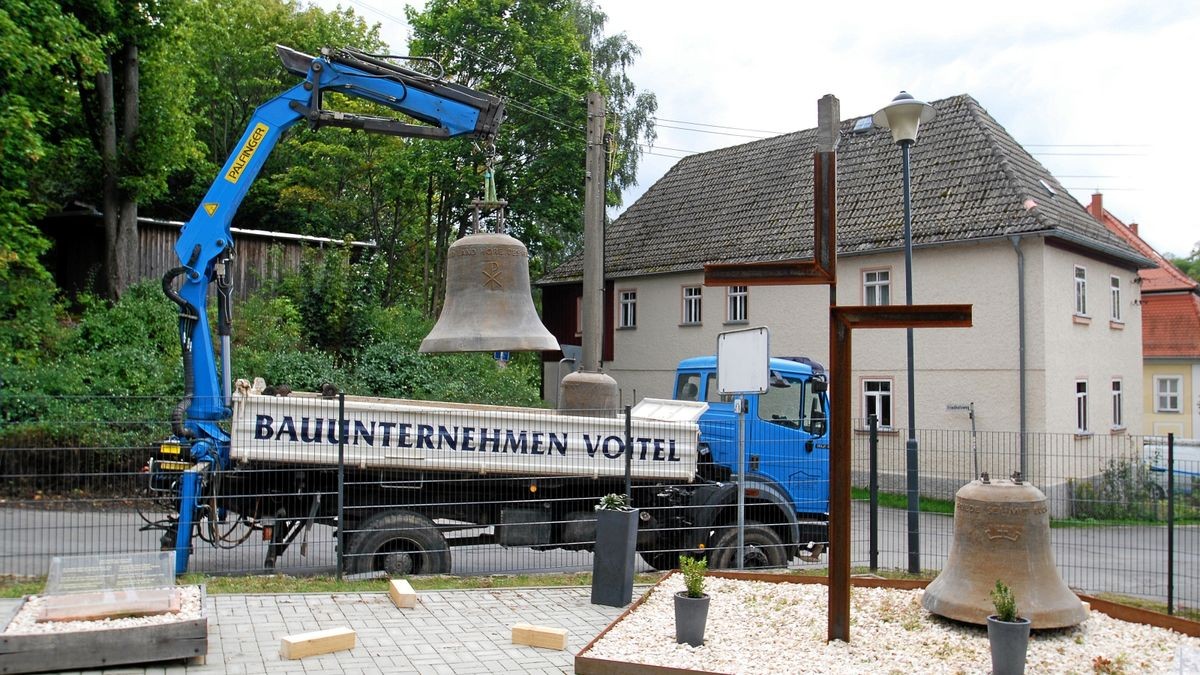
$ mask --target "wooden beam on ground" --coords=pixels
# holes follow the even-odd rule
[[[394,605],[398,608],[415,608],[417,601],[417,595],[409,582],[403,579],[393,579],[389,585],[389,595]]]
[[[355,647],[356,637],[356,632],[346,626],[330,629],[288,636],[281,638],[280,657],[286,659],[298,659],[310,656],[351,649]]]
[[[522,623],[512,626],[512,643],[543,648],[562,650],[566,648],[568,631],[565,629],[531,625]]]

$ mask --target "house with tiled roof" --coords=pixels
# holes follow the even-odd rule
[[[1200,283],[1183,273],[1140,237],[1137,223],[1127,225],[1104,208],[1101,194],[1094,194],[1087,208],[1089,213],[1111,231],[1125,239],[1133,248],[1154,262],[1156,267],[1140,270],[1143,355],[1144,361],[1144,428],[1146,433],[1157,435],[1173,433],[1180,438],[1194,439],[1200,437]]]
[[[1154,263],[1090,216],[1081,204],[972,97],[961,95],[933,102],[937,118],[926,124],[911,151],[914,303],[970,303],[973,307],[973,328],[915,330],[916,425],[920,430],[970,428],[967,415],[954,407],[973,403],[978,430],[1067,433],[1078,439],[1140,433],[1142,413],[1142,336],[1139,271]],[[703,286],[704,264],[807,258],[813,255],[813,156],[817,142],[815,128],[685,157],[606,228],[604,370],[616,380],[624,402],[671,394],[673,367],[684,357],[715,353],[718,333],[740,327],[768,326],[774,355],[805,355],[828,364],[828,288],[823,286]],[[869,114],[841,121],[837,153],[838,305],[900,304],[905,296],[901,156],[887,129],[872,127]],[[855,334],[853,391],[830,394],[851,397],[854,418],[874,414],[896,434],[907,420],[905,331],[873,330]],[[563,344],[580,344],[579,302],[583,259],[578,255],[541,278],[545,323]],[[562,373],[558,353],[545,355],[545,393],[552,402]]]

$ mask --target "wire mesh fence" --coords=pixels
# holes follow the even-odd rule
[[[89,553],[129,553],[186,548],[189,571],[231,575],[279,571],[295,574],[479,574],[591,570],[596,532],[595,506],[606,493],[628,494],[639,511],[638,562],[640,570],[675,568],[682,553],[708,555],[711,566],[826,567],[829,454],[819,434],[796,435],[782,423],[746,435],[743,532],[738,532],[738,458],[705,443],[724,429],[617,414],[575,414],[546,410],[336,398],[295,394],[247,399],[233,417],[227,469],[203,471],[191,537],[178,537],[181,479],[193,465],[187,444],[160,443],[163,424],[156,420],[89,421],[50,414],[4,429],[0,459],[0,575],[44,576],[53,556]],[[998,479],[1018,471],[1045,494],[1052,523],[1050,538],[1059,572],[1068,585],[1084,592],[1126,595],[1200,608],[1200,491],[1195,488],[1200,448],[1183,441],[1168,463],[1165,439],[1121,434],[1080,435],[918,430],[918,492],[927,508],[908,513],[906,430],[870,431],[866,421],[856,421],[852,452],[852,565],[887,570],[943,570],[954,538],[953,504],[956,491],[985,471]]]

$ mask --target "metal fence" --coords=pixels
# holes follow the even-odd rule
[[[234,425],[231,469],[207,473],[188,569],[224,575],[276,571],[294,574],[425,573],[483,574],[591,570],[596,505],[601,495],[626,492],[623,458],[635,457],[628,489],[641,517],[639,570],[674,567],[680,552],[704,551],[720,566],[736,566],[736,508],[720,497],[734,475],[716,458],[686,444],[694,425],[664,422],[627,425],[622,416],[566,415],[552,410],[524,411],[456,405],[433,416],[414,405],[411,420],[384,423],[364,413],[328,414],[330,403],[292,395]],[[1017,470],[1046,494],[1052,519],[1051,540],[1058,568],[1067,584],[1083,592],[1135,596],[1183,607],[1200,608],[1200,492],[1193,489],[1195,447],[1174,453],[1174,491],[1168,490],[1166,439],[1119,434],[1075,435],[919,430],[919,490],[921,497],[948,501],[982,471],[1001,478]],[[82,421],[45,412],[44,417],[2,430],[7,447],[0,448],[0,575],[45,575],[52,556],[77,554],[146,552],[175,547],[178,468],[186,463],[186,446],[174,459],[156,443],[157,420]],[[909,539],[918,541],[917,563],[923,571],[943,569],[954,537],[953,516],[921,511],[911,538],[909,514],[886,498],[905,494],[905,429],[871,432],[866,421],[857,421],[853,441],[852,565],[887,570],[906,570],[914,559]],[[783,434],[747,438],[747,474],[755,478],[744,496],[748,563],[823,568],[827,558],[790,544],[805,544],[821,531],[814,512],[828,495],[821,448]],[[771,489],[790,497],[800,516],[785,517],[772,507]],[[101,445],[63,441],[82,438],[107,438]],[[167,410],[173,402],[154,402],[153,408]],[[776,486],[765,475],[784,476]]]

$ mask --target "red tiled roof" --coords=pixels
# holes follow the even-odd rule
[[[1102,207],[1101,195],[1093,194],[1091,203],[1085,208],[1091,215],[1104,224],[1107,229],[1126,240],[1135,250],[1154,261],[1159,267],[1152,269],[1138,271],[1142,282],[1142,294],[1160,291],[1195,290],[1200,284],[1183,273],[1142,239],[1138,235],[1133,227],[1128,226]]]
[[[1144,358],[1187,358],[1200,359],[1200,296],[1192,292],[1142,295],[1143,353]]]

